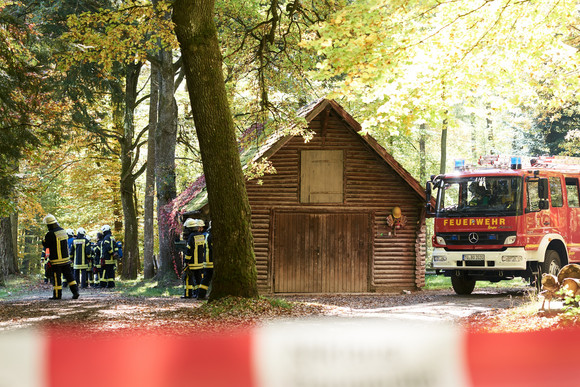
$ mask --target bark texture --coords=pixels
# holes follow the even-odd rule
[[[149,119],[146,182],[144,205],[144,278],[149,279],[153,278],[155,274],[154,259],[154,243],[155,239],[154,218],[155,196],[155,150],[156,146],[155,137],[157,126],[159,87],[159,69],[156,63],[151,63],[151,69],[150,92]]]
[[[209,299],[217,299],[228,296],[257,297],[256,270],[250,219],[251,213],[239,156],[232,115],[229,107],[222,69],[222,60],[214,18],[214,1],[194,0],[177,0],[174,4],[173,20],[176,25],[176,32],[181,48],[190,100],[199,143],[208,192],[208,198],[212,221],[215,267],[212,292]]]
[[[8,263],[13,261],[15,253],[13,244],[12,231],[12,223],[9,215],[8,217],[0,218],[0,286],[4,286],[4,278],[7,273]]]
[[[174,84],[173,55],[171,50],[160,50],[160,79],[158,123],[156,134],[156,167],[155,165],[158,217],[159,251],[159,259],[160,265],[158,277],[162,282],[176,280],[177,272],[181,272],[181,262],[176,262],[176,254],[174,244],[176,235],[170,227],[164,207],[176,197],[175,156],[177,133],[177,106],[174,96]]]
[[[122,266],[122,278],[127,279],[136,279],[140,263],[139,256],[139,249],[137,207],[135,188],[135,181],[141,172],[134,172],[135,165],[139,158],[135,154],[135,147],[133,143],[134,137],[134,113],[137,95],[137,87],[140,70],[142,65],[140,64],[127,65],[125,69],[126,73],[126,80],[124,102],[123,129],[124,134],[121,143],[121,197],[124,219],[124,246]]]

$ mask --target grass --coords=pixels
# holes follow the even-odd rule
[[[179,296],[183,294],[183,285],[159,286],[158,281],[148,280],[144,280],[141,275],[137,280],[116,280],[116,289],[125,296],[134,297],[168,297]]]
[[[38,286],[42,283],[42,278],[38,275],[10,275],[5,278],[5,286],[0,288],[0,299],[15,296],[28,293]]]
[[[273,313],[279,314],[282,311],[289,311],[293,308],[291,303],[281,299],[264,297],[263,296],[256,298],[227,297],[211,302],[205,302],[200,308],[200,313],[213,318],[226,316],[235,317],[239,317],[257,315],[267,315]]]
[[[425,280],[425,290],[431,290],[450,289],[452,286],[450,277],[446,277],[442,275],[426,275]],[[529,283],[521,278],[516,278],[512,280],[502,281],[494,283],[487,281],[476,281],[476,288],[490,288],[488,287],[497,288],[504,288],[525,286]]]

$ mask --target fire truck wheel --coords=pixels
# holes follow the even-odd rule
[[[457,295],[468,295],[472,293],[476,284],[476,280],[461,276],[460,277],[456,276],[452,276],[451,279],[452,286]]]
[[[561,268],[561,263],[559,255],[557,251],[553,250],[547,250],[544,263],[542,265],[542,273],[546,273],[551,274],[557,276]]]

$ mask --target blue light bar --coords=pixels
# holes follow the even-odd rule
[[[455,170],[460,170],[464,168],[465,166],[465,160],[461,159],[462,160],[455,160]]]
[[[510,165],[511,169],[520,169],[522,168],[522,164],[521,157],[511,157],[511,160]]]

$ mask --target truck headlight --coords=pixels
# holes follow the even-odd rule
[[[442,262],[447,261],[447,257],[445,256],[433,256],[433,261],[436,262]]]
[[[436,236],[436,240],[437,244],[442,245],[446,245],[446,243],[444,238],[440,236]]]
[[[508,245],[510,244],[514,244],[516,240],[516,236],[514,234],[513,236],[509,236],[505,239],[504,244]]]

